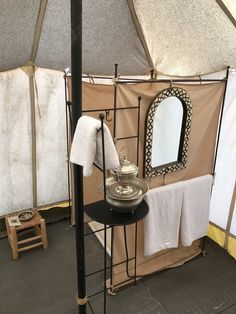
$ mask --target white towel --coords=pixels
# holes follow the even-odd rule
[[[149,206],[149,212],[144,221],[144,252],[145,256],[149,256],[154,254],[162,250],[169,248],[174,248],[178,246],[179,238],[179,230],[181,213],[184,189],[184,185],[183,182],[179,182],[150,190],[145,197],[145,199]]]
[[[84,176],[91,176],[93,169],[93,162],[101,168],[103,167],[102,148],[101,124],[100,120],[87,116],[82,116],[78,121],[72,143],[70,157],[70,162],[83,166],[83,172]],[[117,169],[120,165],[119,158],[115,147],[113,141],[109,128],[104,124],[105,157],[106,169]]]
[[[211,190],[213,177],[210,175],[206,175],[189,180],[183,182],[185,185],[184,190],[184,195],[182,213],[181,217],[180,234],[180,239],[183,246],[190,246],[194,240],[198,239],[206,235],[208,231],[209,213],[210,203]]]

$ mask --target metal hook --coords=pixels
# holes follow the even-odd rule
[[[150,74],[150,79],[151,81],[154,77],[154,69],[151,69]]]
[[[158,73],[157,70],[153,69],[152,69],[150,71],[150,80],[158,79],[157,78]]]
[[[201,84],[202,84],[202,80],[201,75],[199,75],[200,83]]]
[[[112,120],[113,119],[108,119],[108,118],[110,114],[110,110],[106,110],[105,113],[106,114],[105,117],[107,122],[111,122]]]
[[[172,88],[172,83],[173,83],[171,79],[170,81],[170,88]]]
[[[122,156],[121,155],[121,154],[124,149],[128,149],[127,150],[126,158],[127,156],[129,160],[129,146],[127,145],[125,145],[120,149],[119,154],[119,155],[120,160]]]
[[[90,84],[95,84],[94,79],[88,72],[87,74],[89,81]]]

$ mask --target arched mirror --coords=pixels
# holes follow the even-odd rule
[[[175,170],[184,168],[187,161],[187,151],[191,122],[192,108],[190,99],[186,91],[180,88],[173,87],[175,88],[169,88],[159,93],[150,106],[147,114],[146,125],[146,131],[144,177],[151,177],[170,172]]]

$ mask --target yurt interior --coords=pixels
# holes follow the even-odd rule
[[[236,75],[236,0],[0,0],[0,7],[0,222],[0,314],[71,314],[75,313],[142,314],[191,314],[236,313]]]

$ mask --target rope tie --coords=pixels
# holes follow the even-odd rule
[[[77,296],[76,298],[78,305],[85,305],[87,303],[88,299],[87,297],[83,298],[82,299]]]

